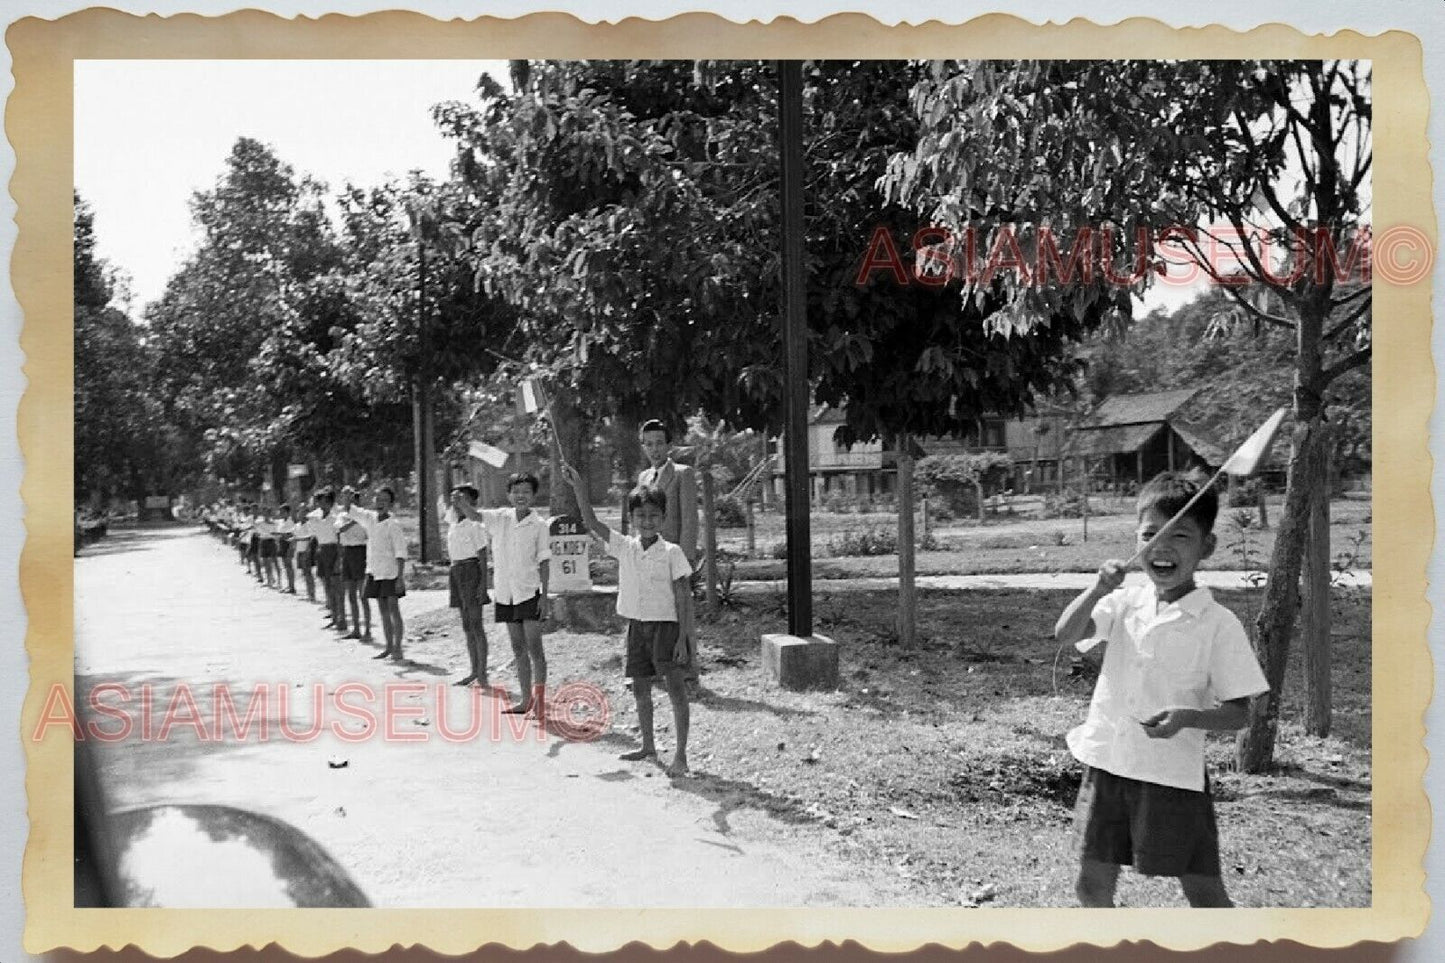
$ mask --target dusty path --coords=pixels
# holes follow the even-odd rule
[[[400,666],[369,659],[380,648],[343,640],[322,628],[320,608],[261,587],[241,570],[232,551],[197,529],[118,532],[75,560],[77,702],[102,682],[126,687],[105,691],[104,702],[126,712],[135,728],[125,740],[94,744],[104,788],[113,807],[162,802],[221,802],[281,818],[309,834],[343,864],[377,906],[688,906],[889,905],[903,898],[886,873],[838,857],[823,831],[780,821],[759,810],[724,806],[702,789],[708,777],[671,783],[655,766],[618,762],[617,752],[632,743],[626,733],[609,732],[593,743],[569,742],[529,726],[513,731],[490,698],[469,703],[464,691],[450,686],[466,662],[452,642],[422,639],[408,649],[414,661]],[[216,687],[224,687],[243,720],[261,691],[267,701],[241,740]],[[491,626],[496,682],[512,685],[509,648],[497,627]],[[444,592],[419,592],[407,598],[403,614],[415,618],[446,604]],[[162,732],[168,704],[187,716],[186,692],[192,696],[201,721]],[[154,709],[149,739],[142,734],[140,707],[147,684]],[[390,703],[392,739],[378,737]],[[354,712],[337,708],[337,689],[341,686]],[[110,732],[121,724],[111,718],[98,721]],[[364,714],[376,724],[362,734]],[[320,732],[305,738],[317,718]]]

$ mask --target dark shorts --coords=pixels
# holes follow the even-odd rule
[[[318,573],[325,577],[335,576],[338,571],[339,547],[338,543],[319,543],[316,552],[316,561]]]
[[[341,545],[340,575],[344,581],[362,581],[366,576],[366,545]]]
[[[275,539],[260,538],[259,541],[259,556],[264,559],[267,558],[273,558],[277,556],[277,543]]]
[[[277,553],[280,558],[291,558],[294,551],[294,543],[290,540],[281,540],[278,544]]]
[[[665,675],[672,670],[684,668],[683,663],[675,662],[673,656],[678,641],[680,628],[678,622],[642,622],[629,619],[627,624],[626,645],[625,676],[629,678],[649,678]]]
[[[535,621],[540,621],[540,593],[525,601],[514,604],[495,603],[495,622],[500,623]]]
[[[398,579],[377,579],[370,575],[366,575],[362,594],[367,598],[399,598],[405,596],[404,582],[399,583]]]
[[[312,565],[314,557],[314,545],[309,541],[298,543],[295,553],[296,564],[298,568],[307,569]]]
[[[489,600],[484,588],[482,569],[479,559],[472,558],[453,563],[449,570],[449,607],[462,609],[464,614],[480,613],[482,608]]]
[[[1076,835],[1081,858],[1098,862],[1132,866],[1139,874],[1155,876],[1220,876],[1217,826],[1207,779],[1204,791],[1192,791],[1123,777],[1087,766],[1075,808]]]

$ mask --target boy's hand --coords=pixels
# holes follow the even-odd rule
[[[673,661],[678,665],[685,666],[689,663],[688,652],[689,648],[688,643],[688,633],[685,627],[679,634],[678,640],[675,645],[673,653]]]
[[[1099,568],[1096,586],[1098,592],[1106,595],[1111,593],[1122,585],[1126,572],[1126,567],[1123,561],[1116,559],[1111,559],[1104,562]]]
[[[1184,707],[1177,707],[1162,710],[1140,721],[1147,735],[1151,738],[1169,738],[1185,728],[1191,727],[1197,718],[1196,709]]]
[[[583,482],[579,473],[574,467],[569,464],[563,464],[562,467],[564,476],[571,487],[576,491],[580,491]]]

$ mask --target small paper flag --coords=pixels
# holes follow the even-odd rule
[[[1221,468],[1223,472],[1237,476],[1248,476],[1254,473],[1270,446],[1283,420],[1288,412],[1288,408],[1282,407],[1274,412],[1230,457]]]
[[[468,452],[471,456],[495,468],[499,469],[503,467],[510,456],[506,451],[476,440],[469,442]]]
[[[523,405],[525,412],[529,414],[534,414],[546,407],[547,401],[540,383],[533,379],[529,378],[522,381],[521,386]]]

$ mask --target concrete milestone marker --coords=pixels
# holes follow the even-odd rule
[[[763,666],[768,676],[786,688],[798,690],[810,689],[833,690],[838,687],[839,676],[838,647],[833,640],[816,634],[805,638],[780,633],[762,635],[761,640]]]

